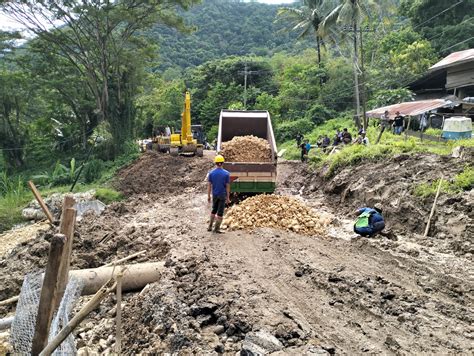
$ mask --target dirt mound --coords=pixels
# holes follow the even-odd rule
[[[431,154],[418,154],[414,155],[401,155],[378,162],[365,162],[358,165],[341,169],[332,179],[325,179],[322,172],[302,171],[306,176],[306,184],[303,190],[305,196],[325,194],[325,201],[339,211],[349,216],[354,216],[354,209],[364,206],[372,206],[377,203],[381,203],[383,207],[383,214],[387,223],[387,228],[405,236],[414,237],[423,233],[433,202],[434,196],[424,199],[414,195],[414,188],[422,183],[431,183],[438,179],[442,172],[445,179],[451,179],[463,170],[467,162],[465,160]],[[473,190],[453,195],[441,195],[438,201],[435,215],[431,223],[429,235],[433,238],[425,242],[431,245],[435,242],[437,251],[461,255],[474,253],[474,245],[472,240],[465,238],[474,234]]]
[[[232,207],[227,213],[223,222],[223,228],[229,228],[230,230],[243,229],[249,229],[259,227],[271,227],[311,235],[325,235],[325,228],[330,222],[329,217],[323,217],[319,215],[312,209],[303,204],[302,202],[292,197],[276,195],[271,195],[259,195],[248,198],[239,204]]]
[[[206,173],[212,168],[212,163],[208,157],[192,157],[180,156],[176,157],[151,151],[147,151],[137,160],[130,165],[122,169],[118,173],[118,177],[116,183],[117,188],[127,196],[138,194],[171,194],[175,192],[182,192],[184,188],[204,189]]]
[[[223,142],[222,147],[221,154],[225,157],[226,161],[233,162],[270,162],[272,158],[272,154],[270,146],[267,140],[250,135],[248,136],[235,136],[231,141]]]
[[[169,250],[169,244],[163,240],[163,235],[156,226],[142,223],[143,216],[136,213],[145,205],[150,203],[141,199],[132,200],[125,203],[115,203],[107,207],[103,214],[98,217],[93,214],[85,215],[77,225],[73,246],[72,261],[72,269],[95,268],[138,251],[147,250],[145,254],[135,259],[130,263],[149,261],[157,261],[162,259]],[[41,270],[45,268],[49,251],[49,243],[55,230],[51,228],[45,232],[39,232],[34,239],[20,244],[0,260],[0,278],[2,285],[0,292],[0,300],[15,296],[19,293],[25,274]],[[14,305],[0,309],[0,313],[11,309]]]

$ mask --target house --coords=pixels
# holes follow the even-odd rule
[[[398,111],[403,115],[409,116],[413,117],[413,121],[414,126],[418,126],[423,115],[429,118],[429,126],[442,128],[445,118],[455,116],[463,116],[474,117],[474,49],[469,49],[463,51],[455,52],[451,54],[432,66],[425,75],[408,85],[408,88],[416,94],[417,101],[408,102],[391,105],[375,109],[367,112],[368,117],[379,117],[387,110],[392,117]]]
[[[455,52],[449,55],[437,63],[430,67],[426,75],[408,85],[409,89],[415,92],[417,99],[423,100],[428,99],[439,99],[447,96],[452,95],[463,101],[471,101],[464,98],[474,98],[474,49],[469,49],[463,51]]]

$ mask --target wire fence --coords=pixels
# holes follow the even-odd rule
[[[33,340],[40,298],[40,294],[43,281],[42,273],[35,273],[26,275],[22,286],[14,320],[11,327],[10,341],[13,348],[14,354],[27,355],[31,354]],[[64,295],[57,312],[53,318],[50,329],[49,340],[52,340],[69,321],[69,317],[73,309],[81,294],[83,287],[83,281],[76,278],[71,278],[66,288]],[[77,353],[73,335],[71,333],[61,344],[52,355],[72,355]]]

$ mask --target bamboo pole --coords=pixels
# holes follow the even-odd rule
[[[116,276],[116,338],[115,351],[119,356],[121,353],[122,327],[121,312],[122,312],[121,308],[122,300],[122,286],[123,268]]]
[[[38,355],[43,356],[48,356],[52,354],[55,350],[67,337],[93,310],[97,308],[101,301],[110,293],[114,291],[116,287],[116,282],[110,287],[106,287],[111,283],[112,279],[109,279],[97,292],[91,299],[70,321],[54,338],[50,343],[48,343],[41,353]]]
[[[436,194],[432,207],[427,223],[423,237],[427,237],[429,231],[431,220],[434,214],[435,209],[439,194],[440,194],[441,184],[442,186],[443,177],[441,177],[439,181],[439,182]]]
[[[121,263],[129,260],[140,255],[144,254],[146,251],[147,250],[142,250],[142,251],[135,253],[126,257],[104,265],[101,267],[107,267],[120,264]]]
[[[19,299],[19,295],[13,297],[0,301],[0,306],[4,306],[18,301]]]
[[[28,184],[33,193],[33,194],[41,207],[47,218],[51,224],[54,224],[54,219],[51,213],[46,205],[43,200],[39,192],[36,187],[32,181],[28,181]]]
[[[52,237],[50,246],[49,255],[42,286],[36,321],[35,331],[32,343],[32,355],[36,356],[42,351],[47,344],[48,340],[49,332],[54,310],[55,302],[57,295],[57,285],[59,269],[63,252],[65,245],[65,239],[64,235],[57,234]]]

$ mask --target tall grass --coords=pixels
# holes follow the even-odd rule
[[[23,180],[21,176],[10,177],[4,171],[0,175],[0,232],[10,228],[15,224],[22,222],[21,211],[23,207],[29,200],[30,196]]]

